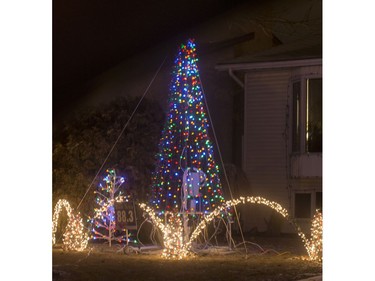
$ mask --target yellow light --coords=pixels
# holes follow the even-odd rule
[[[302,240],[309,256],[309,260],[321,262],[322,260],[322,250],[323,246],[322,241],[322,230],[323,224],[322,215],[320,211],[316,210],[316,212],[313,218],[312,222],[311,231],[311,235],[310,239],[306,238],[306,236],[301,230],[299,226],[297,226],[298,233]]]
[[[160,218],[156,216],[155,212],[150,207],[143,203],[139,204],[142,209],[150,216],[151,220],[163,233],[163,240],[165,248],[163,251],[162,257],[167,258],[174,258],[181,259],[188,256],[191,251],[192,243],[202,232],[215,217],[219,216],[226,209],[235,206],[240,203],[244,204],[248,203],[265,205],[273,209],[287,219],[296,229],[298,234],[301,238],[307,251],[310,260],[317,261],[322,261],[322,217],[321,213],[317,211],[312,222],[311,235],[311,239],[307,239],[301,229],[289,216],[288,211],[276,202],[268,200],[262,197],[251,197],[242,197],[224,202],[223,204],[215,209],[209,214],[203,218],[192,233],[189,240],[184,244],[182,222],[181,218],[178,214],[168,213],[172,216],[169,217],[168,223],[164,224]]]
[[[168,223],[164,224],[161,220],[150,207],[143,203],[139,204],[139,205],[150,217],[153,223],[162,231],[163,235],[163,243],[165,248],[162,253],[162,258],[173,259],[181,259],[187,256],[189,252],[183,242],[183,231],[181,218],[176,214],[172,213],[168,213]]]
[[[55,234],[57,230],[57,225],[59,217],[63,207],[66,209],[68,217],[68,224],[63,235],[63,242],[65,250],[70,250],[83,251],[87,246],[89,238],[87,234],[83,232],[84,227],[82,221],[80,214],[75,215],[68,201],[64,199],[60,199],[56,204],[54,209],[52,229],[52,243],[55,244],[56,242]]]
[[[82,219],[79,213],[76,215],[72,214],[69,219],[65,232],[63,235],[63,239],[64,249],[67,250],[71,250],[82,251],[87,247],[88,241],[89,239],[87,234],[83,232],[84,227],[82,221]]]
[[[55,234],[57,230],[57,225],[60,213],[61,213],[63,207],[64,207],[67,213],[69,219],[70,218],[72,213],[72,209],[68,201],[64,199],[60,199],[56,204],[54,210],[53,218],[52,233],[52,243],[55,244]]]

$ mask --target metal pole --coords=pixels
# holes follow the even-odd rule
[[[110,216],[109,225],[109,247],[111,247],[112,233],[112,228],[111,230],[113,223],[112,219]],[[111,203],[113,203],[114,198],[115,184],[115,180],[116,178],[114,177],[110,192]]]
[[[185,243],[189,241],[188,221],[188,213],[187,215],[188,207],[188,189],[187,185],[188,169],[189,169],[188,167],[184,173],[184,177],[183,180],[182,189],[183,195],[181,199],[182,210],[183,226],[183,242]]]
[[[232,250],[232,236],[231,225],[232,223],[229,216],[228,212],[227,212],[228,228],[229,233],[228,238],[229,236],[229,249]]]

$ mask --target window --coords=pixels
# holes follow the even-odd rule
[[[322,78],[308,78],[293,82],[292,92],[292,112],[292,152],[297,153],[303,153],[307,152],[312,153],[322,153]]]
[[[323,212],[322,207],[323,209],[322,200],[322,191],[318,189],[313,189],[311,190],[307,190],[301,191],[295,190],[294,193],[294,218],[299,219],[310,219],[314,216],[315,212],[317,209]]]
[[[311,193],[295,193],[295,218],[311,218]]]

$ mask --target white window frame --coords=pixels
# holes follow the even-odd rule
[[[289,120],[290,124],[290,154],[293,155],[307,154],[308,153],[320,154],[323,152],[310,152],[306,151],[306,138],[307,130],[306,126],[307,104],[307,79],[315,79],[319,78],[323,79],[320,66],[320,71],[315,69],[315,72],[309,72],[310,68],[306,67],[307,68],[302,67],[295,71],[290,83],[290,98],[289,102],[290,108],[290,116]],[[293,97],[293,85],[298,82],[302,83],[301,84],[300,97],[300,105],[301,103],[299,121],[301,125],[299,129],[299,151],[293,151],[293,114],[294,116],[293,107],[294,102]]]
[[[300,190],[297,189],[293,190],[292,202],[293,218],[298,221],[310,221],[313,217],[316,211],[316,193],[318,192],[322,192],[322,189],[320,188],[316,188],[312,189],[308,189]],[[296,206],[295,202],[296,198],[296,194],[310,194],[311,198],[310,207],[310,218],[300,218],[296,217]]]

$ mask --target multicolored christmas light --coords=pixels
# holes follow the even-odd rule
[[[125,181],[124,177],[120,177],[116,175],[116,171],[113,169],[109,169],[105,172],[109,173],[107,175],[103,180],[106,184],[99,183],[98,190],[93,193],[97,194],[96,203],[100,206],[94,209],[95,215],[90,219],[93,226],[92,231],[93,235],[93,239],[100,239],[107,240],[107,241],[111,247],[111,241],[116,241],[121,242],[124,238],[124,236],[119,236],[115,237],[116,225],[114,204],[117,202],[123,202],[127,198],[123,195],[123,191],[120,188]]]
[[[184,211],[209,213],[224,202],[223,192],[219,177],[219,169],[214,160],[213,146],[208,135],[209,124],[206,113],[206,108],[198,71],[196,49],[194,40],[190,40],[180,46],[175,63],[169,98],[169,109],[166,122],[159,145],[159,152],[157,156],[157,167],[153,177],[151,204],[155,207],[156,213],[160,215],[167,211],[179,212],[185,203]],[[195,182],[195,193],[184,194],[183,185],[193,190],[193,177],[199,177],[199,190]],[[191,172],[190,177],[184,177],[187,172]]]

